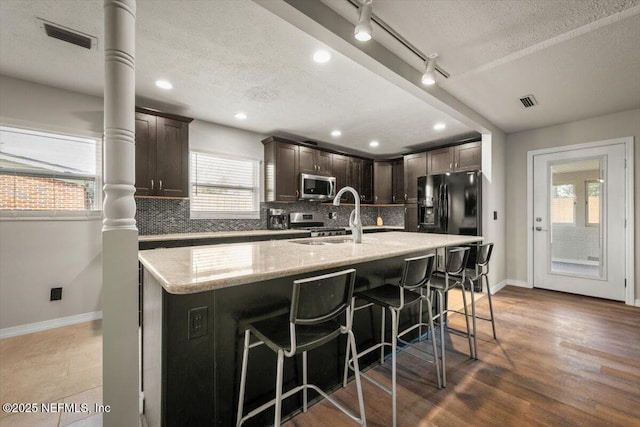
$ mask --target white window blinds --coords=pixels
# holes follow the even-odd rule
[[[199,152],[191,152],[191,187],[190,206],[192,218],[208,218],[223,219],[246,218],[259,218],[259,162],[251,159],[233,158]]]

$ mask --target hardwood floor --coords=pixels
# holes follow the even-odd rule
[[[469,360],[467,342],[464,338],[446,335],[447,353],[447,389],[437,390],[432,365],[421,365],[410,355],[400,354],[398,358],[398,417],[400,426],[640,426],[640,309],[614,302],[548,291],[506,287],[493,297],[497,325],[498,341],[492,340],[490,323],[478,321],[479,361]],[[0,340],[0,396],[2,401],[101,402],[101,331],[98,321]],[[26,426],[101,425],[100,415],[77,419],[91,414],[11,414],[0,413],[0,426]],[[308,413],[297,416],[285,426],[351,426],[356,425],[330,404],[323,401],[313,406]],[[389,426],[391,422],[391,398],[367,381],[363,381],[368,426]],[[354,382],[333,394],[343,404],[353,410],[357,408]],[[369,371],[371,376],[383,383],[390,384],[390,362]],[[477,303],[479,315],[488,311],[488,301],[484,298]],[[463,316],[452,316],[451,323],[461,328]],[[460,298],[451,297],[452,306]]]
[[[447,388],[440,390],[436,388],[432,365],[420,365],[410,355],[400,354],[398,358],[398,425],[406,426],[640,426],[640,309],[615,302],[543,290],[518,288],[508,286],[493,297],[498,341],[492,339],[490,322],[478,321],[479,361],[468,359],[468,345],[464,338],[445,334],[447,349]],[[351,426],[355,424],[325,400],[289,421],[286,426]],[[391,422],[391,396],[363,380],[367,422],[369,426],[389,426]],[[352,410],[357,411],[355,385],[352,381],[347,387],[333,394],[339,401]],[[369,371],[372,376],[386,384],[390,384],[390,362]],[[488,311],[488,303],[485,297],[477,303],[478,315]],[[451,324],[462,326],[463,316],[452,316]]]

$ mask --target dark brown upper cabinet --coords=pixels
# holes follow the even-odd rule
[[[454,149],[455,152],[454,157],[454,167],[455,171],[473,171],[482,169],[482,163],[481,142],[474,142],[455,146]]]
[[[332,154],[332,163],[333,175],[336,179],[336,192],[342,188],[348,185],[349,171],[349,157],[343,155],[337,154]],[[347,200],[347,193],[345,192],[341,198],[342,202]]]
[[[450,172],[453,170],[454,160],[454,152],[453,147],[446,147],[440,149],[432,150],[428,152],[428,171],[429,175],[436,175]]]
[[[332,155],[331,153],[304,146],[299,146],[298,156],[299,172],[307,174],[327,176],[332,176]]]
[[[401,159],[397,159],[392,162],[392,203],[404,203],[404,162],[402,158]]]
[[[361,196],[361,201],[364,203],[374,203],[374,164],[373,160],[363,159],[362,162],[362,175],[360,192]]]
[[[385,161],[375,161],[373,170],[374,180],[374,203],[379,204],[390,204],[393,200],[393,189],[392,185],[393,177],[393,162]]]
[[[363,199],[362,188],[362,173],[363,161],[361,158],[357,158],[351,157],[349,160],[349,173],[348,178],[347,185],[353,187],[357,191],[360,196],[360,201],[364,200]],[[351,203],[355,203],[353,196],[349,193],[346,198],[346,202]]]
[[[189,136],[188,129],[189,123],[194,119],[136,107],[135,120],[135,178],[136,196],[147,196],[185,198],[189,196],[189,147],[188,142]]]
[[[405,203],[417,203],[417,177],[424,176],[427,174],[427,152],[423,152],[404,156],[404,183],[405,193],[403,196]]]
[[[428,171],[429,175],[434,175],[446,173],[479,170],[481,169],[481,142],[475,142],[428,151]]]
[[[263,141],[264,147],[265,177],[265,201],[270,202],[292,202],[298,199],[299,174],[298,172],[299,150],[299,146],[279,141],[273,138],[268,138]]]

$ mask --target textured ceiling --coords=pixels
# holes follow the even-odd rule
[[[244,0],[191,1],[137,0],[136,87],[138,104],[160,108],[206,120],[267,134],[294,135],[304,139],[323,141],[373,155],[397,154],[425,142],[469,134],[472,130],[335,51],[328,64],[315,64],[311,58],[313,52],[323,46],[316,40],[254,3]],[[0,5],[0,73],[100,96],[103,89],[103,20],[101,0],[33,0],[29,1],[1,0]],[[90,52],[45,36],[35,23],[36,16],[98,37],[98,52]],[[171,80],[175,88],[170,91],[161,91],[153,83],[160,78]],[[439,132],[431,129],[436,122],[446,122],[447,129]],[[239,111],[247,112],[248,119],[240,122],[232,116]],[[329,137],[329,131],[338,128],[344,133],[340,139]],[[375,139],[381,143],[377,149],[369,149],[368,142]]]
[[[373,0],[373,12],[424,54],[439,53],[438,64],[452,75],[448,80],[440,79],[440,86],[505,131],[510,132],[550,125],[623,110],[640,106],[640,0],[537,0],[533,1],[501,0]],[[373,37],[417,69],[422,69],[423,62],[376,26]],[[357,21],[357,10],[346,0],[321,0],[351,22]],[[539,102],[539,106],[524,110],[518,98],[532,93]]]
[[[364,67],[353,55],[341,49],[334,50],[250,0],[181,1],[137,0],[137,103],[266,134],[278,134],[319,141],[374,155],[398,154],[429,142],[447,140],[471,133],[471,129]],[[640,107],[640,0],[374,0],[374,12],[423,53],[439,53],[439,65],[452,75],[448,80],[440,79],[438,86],[505,131],[514,132]],[[0,73],[100,96],[103,87],[102,26],[102,0],[0,0]],[[98,37],[98,52],[91,52],[45,37],[34,21],[37,16]],[[421,69],[422,61],[379,28],[374,28],[374,38],[416,69]],[[321,0],[348,20],[355,23],[357,11],[348,0]],[[322,46],[332,52],[333,60],[321,66],[310,60],[313,52]],[[525,110],[517,98],[533,93],[540,105]],[[152,84],[158,78],[170,79],[174,85],[173,91],[161,91]],[[447,123],[447,130],[438,133],[431,128],[438,120]],[[343,131],[343,137],[333,140],[328,134],[335,127]],[[250,117],[245,121],[237,121],[233,115],[242,110]],[[380,141],[380,147],[372,150],[367,143],[374,138]]]

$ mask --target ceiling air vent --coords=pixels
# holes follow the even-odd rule
[[[70,29],[60,25],[38,18],[36,19],[39,25],[45,32],[47,36],[84,48],[89,50],[97,48],[97,38],[92,36],[87,35],[75,30]]]
[[[526,95],[520,98],[520,101],[526,109],[527,108],[532,107],[538,104],[534,96],[530,94],[531,95]]]

